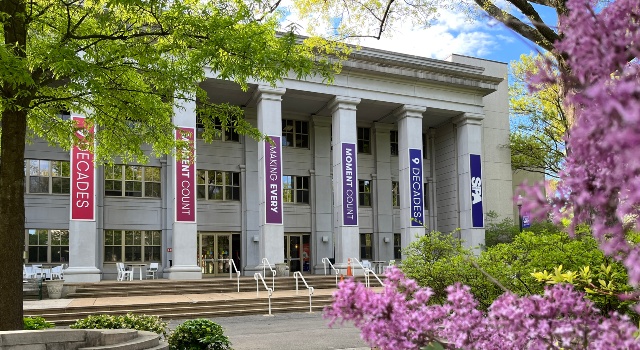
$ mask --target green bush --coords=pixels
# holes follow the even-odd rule
[[[177,327],[168,338],[168,342],[171,350],[198,350],[202,349],[215,350],[231,350],[230,343],[227,336],[225,336],[221,326],[209,320],[203,319],[187,320]]]
[[[147,331],[159,334],[166,338],[167,336],[167,323],[162,321],[158,316],[139,315],[128,313],[129,314],[116,316],[110,315],[92,315],[77,321],[69,327],[75,329],[133,329],[143,331]]]
[[[463,248],[461,241],[452,235],[433,232],[421,237],[404,250],[408,257],[402,262],[401,269],[421,285],[431,287],[434,292],[432,302],[441,304],[446,296],[445,288],[450,285],[459,282],[470,286],[472,292],[482,307],[487,308],[503,291],[473,266],[472,261],[510,291],[520,295],[543,293],[544,285],[531,273],[541,271],[552,271],[561,264],[566,270],[578,271],[585,266],[610,266],[612,278],[617,285],[626,285],[627,277],[626,271],[621,264],[605,256],[598,248],[598,244],[590,235],[588,227],[583,226],[578,228],[575,238],[559,230],[542,229],[536,233],[527,231],[515,235],[512,242],[499,244],[489,247],[478,256]],[[611,300],[595,294],[586,294],[599,309],[624,311],[626,306],[612,305]],[[632,311],[627,308],[627,315],[634,317]]]
[[[41,317],[36,316],[34,317],[24,317],[23,320],[23,324],[24,330],[40,330],[54,327],[54,324],[45,320],[45,319]]]

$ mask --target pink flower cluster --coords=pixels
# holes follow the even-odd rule
[[[640,344],[633,336],[637,328],[627,317],[613,314],[608,317],[601,315],[581,293],[574,291],[570,285],[557,285],[547,288],[544,294],[522,297],[506,293],[494,302],[487,313],[480,310],[468,287],[458,284],[447,288],[448,300],[444,305],[427,305],[432,292],[429,288],[421,288],[413,280],[406,278],[398,268],[388,270],[384,290],[378,293],[351,279],[341,282],[339,288],[334,294],[334,303],[325,309],[325,317],[330,318],[332,324],[338,320],[351,321],[361,330],[363,339],[371,345],[385,350],[408,349],[420,349],[434,341],[439,341],[450,349],[518,349],[640,349]]]
[[[541,218],[551,212],[556,220],[566,217],[571,218],[573,223],[589,223],[604,252],[621,260],[628,269],[630,283],[637,285],[640,281],[640,247],[629,244],[624,235],[624,221],[640,219],[640,67],[638,61],[640,54],[640,0],[618,0],[597,11],[593,0],[570,0],[567,4],[570,10],[568,16],[560,20],[560,30],[564,35],[564,39],[556,44],[557,52],[562,54],[566,59],[569,69],[558,74],[550,73],[549,67],[542,67],[543,74],[533,78],[538,82],[556,82],[564,85],[568,92],[565,102],[575,110],[575,124],[571,130],[567,145],[568,149],[564,170],[560,175],[560,181],[556,195],[550,202],[539,192],[529,188],[529,199],[522,208]]]

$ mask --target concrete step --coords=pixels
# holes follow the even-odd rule
[[[154,348],[160,345],[159,335],[154,333],[142,331],[137,332],[137,337],[134,338],[125,342],[121,342],[113,344],[83,348],[83,350],[144,350]]]
[[[131,312],[141,314],[158,316],[165,320],[176,319],[185,319],[203,317],[218,317],[259,314],[268,314],[268,299],[263,296],[267,293],[261,293],[263,297],[259,298],[228,300],[220,300],[189,302],[149,304],[115,305],[37,309],[25,310],[25,316],[43,316],[47,321],[52,322],[59,326],[68,325],[87,316],[98,314],[121,315]],[[278,297],[272,297],[272,312],[276,313],[287,312],[304,312],[309,310],[309,302],[308,295],[302,294],[298,296]],[[331,295],[312,296],[312,310],[319,312],[332,301]]]

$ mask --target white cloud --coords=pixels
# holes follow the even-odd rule
[[[471,21],[466,14],[442,9],[433,25],[427,28],[414,28],[410,20],[400,25],[396,24],[394,30],[379,40],[368,38],[359,40],[358,44],[367,47],[432,58],[443,59],[454,53],[463,55],[476,56],[487,56],[498,46],[499,42],[509,42],[513,40],[505,36],[496,36],[498,27],[490,25],[486,20]],[[282,24],[286,25],[293,22],[306,26],[306,22],[297,17],[293,10]]]
[[[492,29],[482,23],[469,21],[465,15],[448,11],[443,11],[436,22],[430,27],[422,29],[412,29],[410,22],[398,29],[390,36],[379,40],[371,39],[362,40],[360,44],[364,46],[397,52],[433,58],[443,59],[454,53],[473,56],[487,56],[498,44],[495,35],[488,32]]]

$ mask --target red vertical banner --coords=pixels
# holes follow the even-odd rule
[[[184,150],[176,157],[175,170],[175,204],[176,216],[176,222],[196,222],[196,190],[195,157],[195,145],[194,140],[195,128],[181,127],[176,131],[176,139],[188,142],[188,149]]]
[[[94,154],[88,150],[84,150],[77,146],[74,146],[71,151],[71,160],[70,165],[71,169],[71,187],[70,191],[71,209],[71,220],[95,221],[95,175]],[[93,128],[86,130],[85,123],[85,118],[81,116],[72,116],[72,119],[80,129],[75,136],[78,140],[78,144],[82,144],[85,139],[87,134],[94,134]]]

